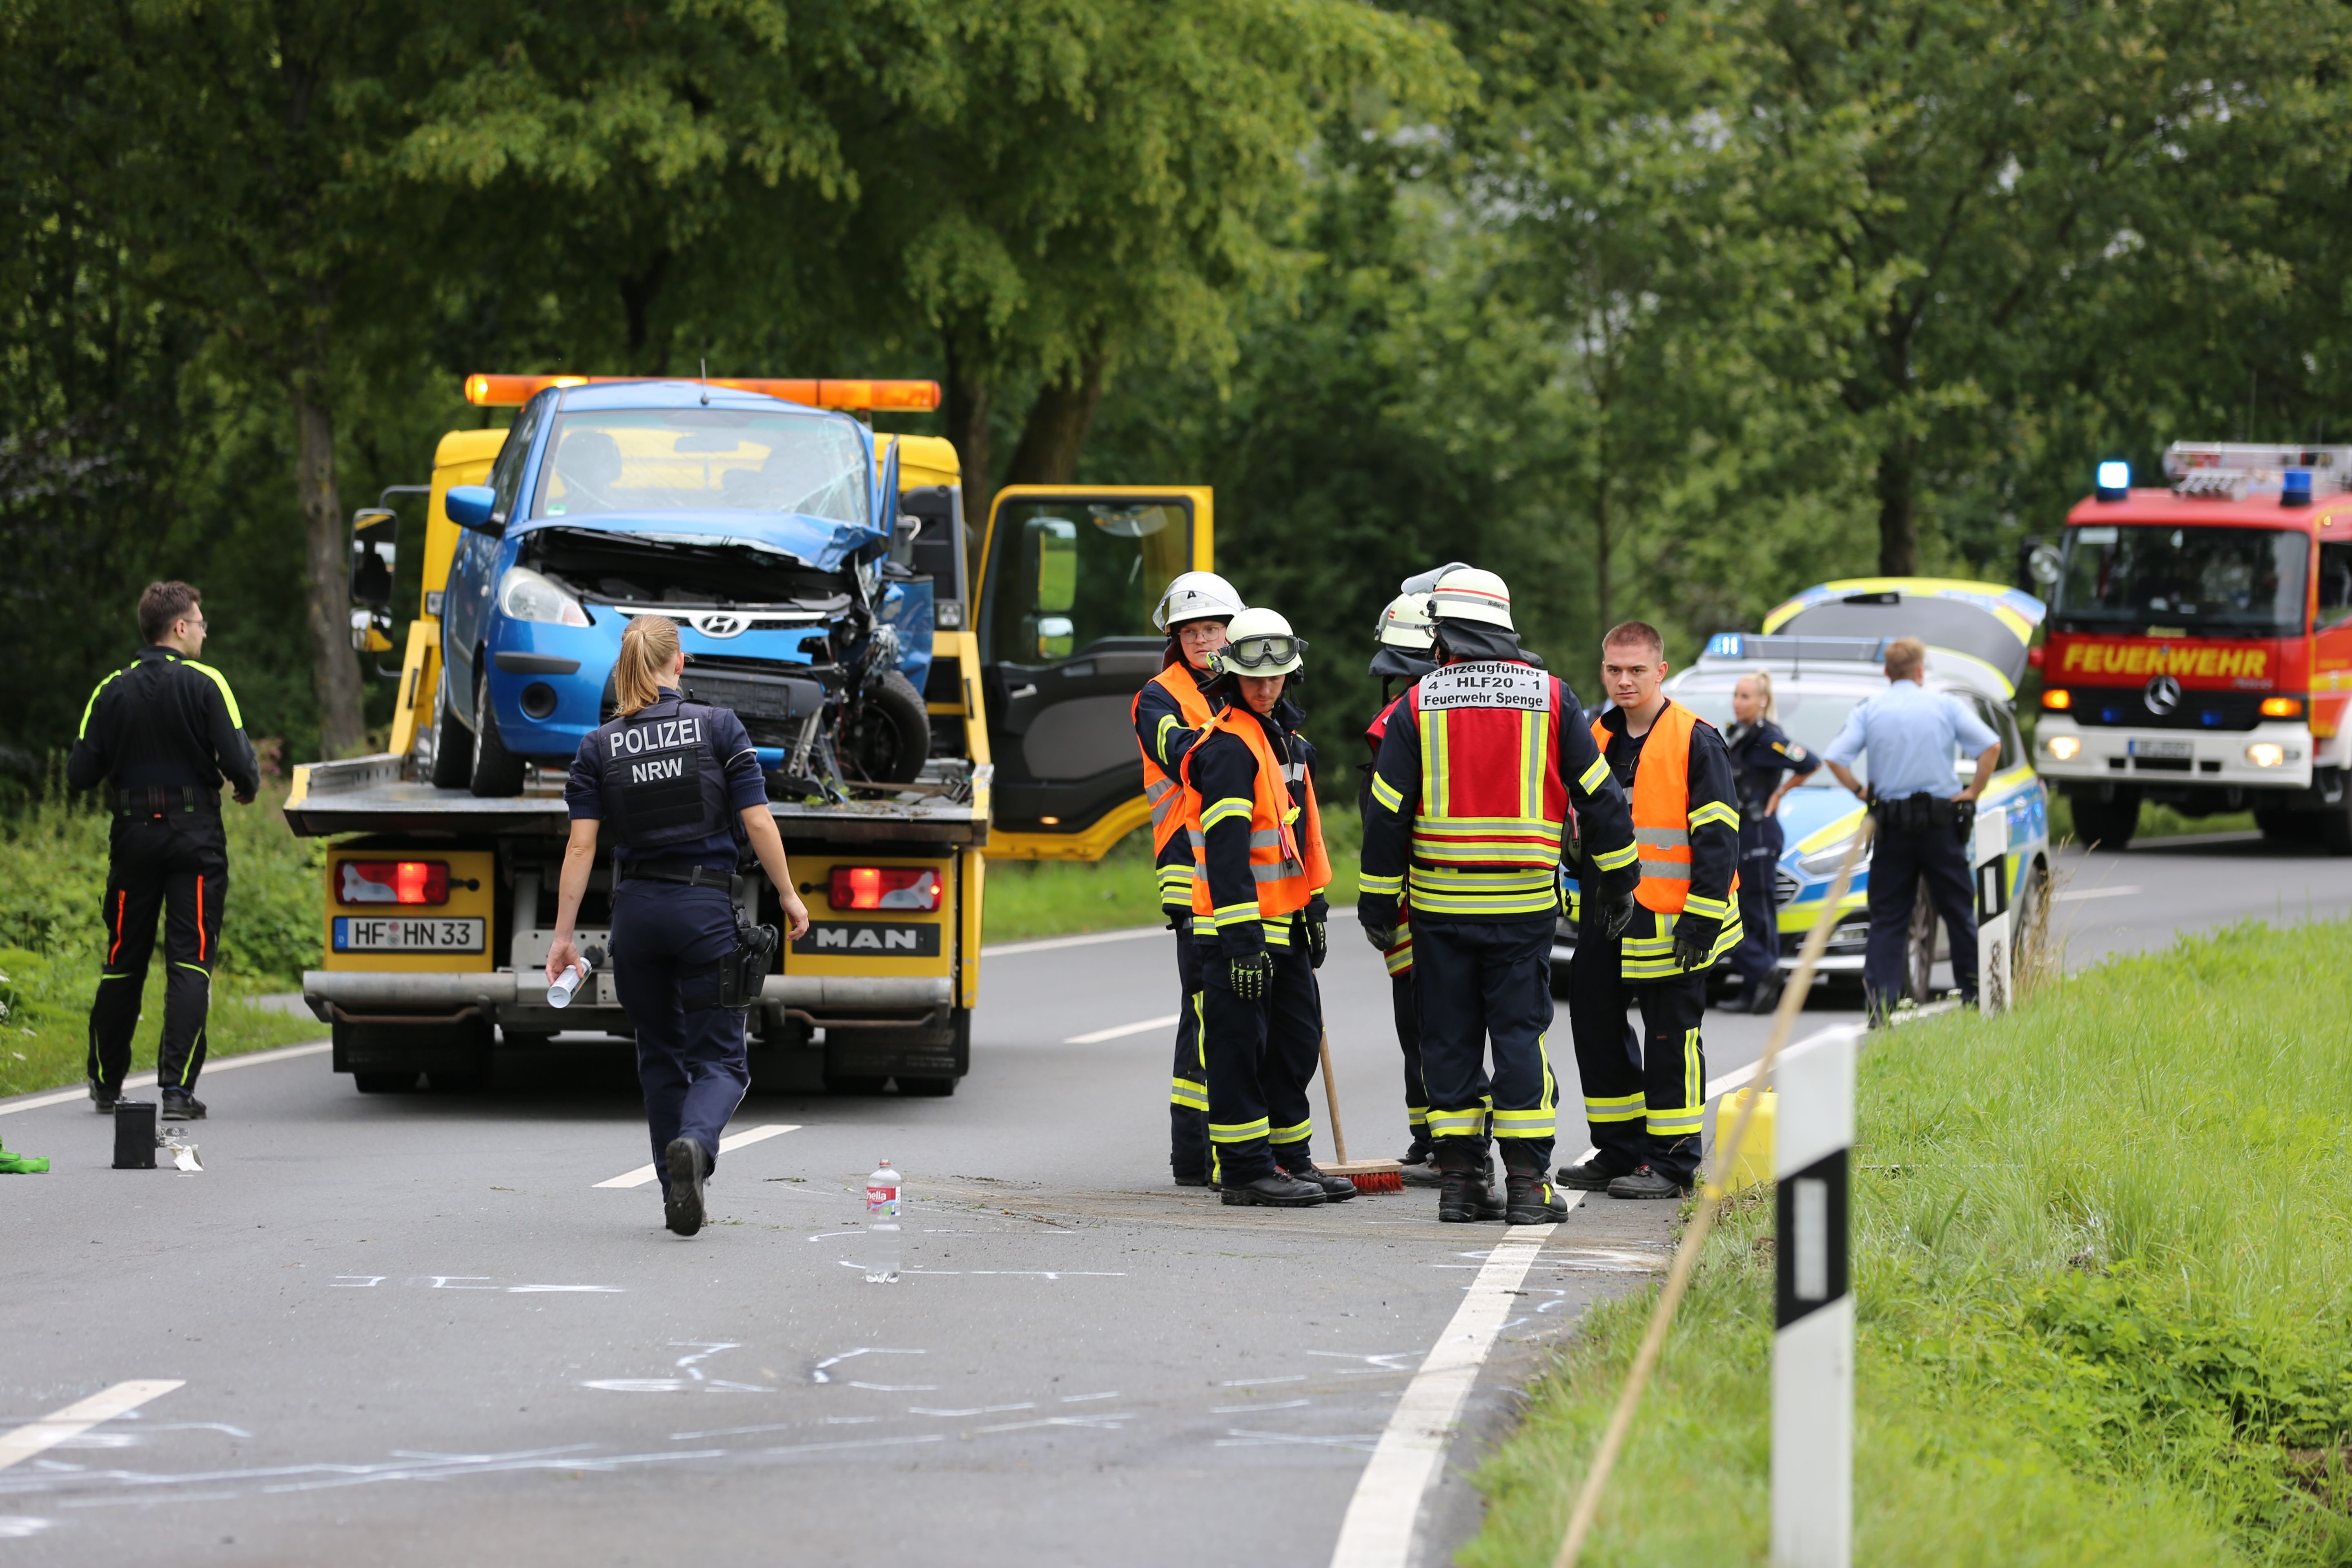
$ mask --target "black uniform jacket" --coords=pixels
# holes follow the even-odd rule
[[[1768,719],[1752,725],[1735,724],[1724,734],[1739,798],[1743,841],[1752,848],[1762,845],[1767,830],[1765,806],[1787,773],[1803,779],[1820,768],[1822,759],[1788,737],[1776,723]]]
[[[1711,820],[1690,829],[1690,896],[1727,904],[1739,858],[1739,833],[1737,826],[1738,797],[1731,760],[1722,735],[1710,724],[1702,722],[1693,727],[1687,766],[1687,808],[1695,816],[1704,805],[1720,802],[1735,814],[1732,821]],[[1600,717],[1610,739],[1603,754],[1611,772],[1630,795],[1648,731],[1640,739],[1627,736],[1624,711],[1612,708]],[[1676,920],[1676,931],[1694,931],[1712,942],[1724,920],[1686,909]],[[1588,921],[1598,912],[1588,900],[1580,911]],[[1579,879],[1592,872],[1588,855]]]
[[[220,672],[158,644],[142,647],[133,662],[104,678],[92,692],[68,763],[68,785],[79,791],[108,783],[120,789],[193,789],[215,795],[226,779],[239,800],[250,800],[259,785],[257,763],[228,683]]]
[[[1596,771],[1599,756],[1584,710],[1572,689],[1562,679],[1553,733],[1559,773],[1567,787],[1580,844],[1590,852],[1627,851],[1634,842],[1629,798],[1625,788],[1604,769]],[[1402,798],[1402,809],[1366,812],[1361,867],[1365,878],[1381,878],[1394,885],[1408,875],[1412,827],[1420,810],[1423,773],[1418,726],[1402,700],[1386,724],[1373,774]],[[1638,862],[1632,862],[1603,874],[1587,866],[1582,889],[1601,888],[1612,901],[1630,893],[1638,882]],[[1366,893],[1360,895],[1358,910],[1368,924],[1392,925],[1397,896]],[[1449,914],[1447,920],[1479,921],[1496,917]],[[1476,766],[1475,760],[1456,757],[1455,767]],[[1416,910],[1416,923],[1427,918]]]
[[[1222,802],[1239,800],[1244,809],[1223,814],[1204,831],[1204,856],[1213,908],[1223,909],[1256,902],[1256,885],[1250,860],[1251,814],[1247,806],[1254,801],[1257,760],[1246,743],[1232,734],[1197,732],[1189,755],[1189,782],[1199,794],[1205,817]],[[1291,804],[1304,807],[1317,749],[1296,731],[1304,715],[1294,704],[1279,700],[1271,718],[1260,717],[1243,705],[1234,705],[1244,721],[1256,721],[1265,731],[1275,756],[1281,760]],[[1250,958],[1265,947],[1267,934],[1263,921],[1253,919],[1230,923],[1216,933],[1226,958]],[[1308,921],[1323,921],[1328,913],[1321,889],[1317,889],[1303,913]],[[1208,940],[1196,927],[1196,937]],[[1177,842],[1190,842],[1180,833]]]

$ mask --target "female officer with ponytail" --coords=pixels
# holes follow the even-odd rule
[[[723,973],[742,948],[729,884],[747,846],[778,890],[793,938],[804,934],[810,919],[793,883],[754,748],[733,712],[680,700],[684,658],[674,621],[641,615],[626,627],[614,673],[615,718],[583,739],[565,788],[572,826],[561,876],[558,918],[545,971],[551,984],[578,960],[573,924],[595,858],[601,824],[610,824],[617,839],[611,925],[612,964],[620,1001],[633,1025],[650,1137],[669,1230],[691,1237],[704,1223],[704,1184],[714,1167],[721,1131],[749,1087],[744,1013],[722,1000]]]

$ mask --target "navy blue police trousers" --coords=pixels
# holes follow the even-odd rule
[[[749,1088],[744,1013],[719,1005],[719,976],[709,966],[736,950],[735,910],[723,889],[624,879],[614,899],[610,958],[621,1004],[635,1027],[637,1062],[656,1169],[667,1191],[667,1147],[677,1137],[689,1137],[700,1143],[715,1170],[721,1132]]]

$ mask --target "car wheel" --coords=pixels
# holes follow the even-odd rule
[[[2111,798],[2102,799],[2095,789],[2070,796],[2074,814],[2075,841],[2084,847],[2096,847],[2117,852],[2127,847],[2136,831],[2140,804],[2137,790],[2126,787],[2115,787]]]
[[[2305,815],[2284,807],[2260,807],[2252,812],[2255,824],[2266,841],[2273,844],[2297,846],[2307,844],[2311,837],[2311,824]]]
[[[843,764],[856,780],[897,784],[911,783],[929,755],[929,721],[925,700],[900,671],[887,671],[878,688],[852,710],[844,734]]]
[[[436,684],[432,758],[430,778],[436,787],[462,790],[469,784],[474,763],[474,740],[471,731],[455,717],[450,700],[448,672],[445,665]]]
[[[883,1094],[887,1082],[886,1076],[826,1074],[824,1081],[828,1094],[845,1096],[871,1096]]]
[[[1916,1004],[1924,1005],[1931,999],[1937,922],[1924,877],[1918,886],[1907,931],[1905,994]]]
[[[501,739],[489,692],[487,668],[478,675],[474,759],[469,783],[471,793],[478,798],[505,798],[520,795],[524,780],[525,760],[508,751]]]

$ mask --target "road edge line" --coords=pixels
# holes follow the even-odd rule
[[[1447,1326],[1411,1380],[1355,1487],[1331,1559],[1331,1568],[1407,1568],[1424,1499],[1441,1471],[1477,1374],[1517,1301],[1516,1292],[1556,1225],[1515,1227],[1493,1248]],[[1584,1194],[1564,1192],[1573,1210]]]
[[[202,1071],[207,1075],[247,1066],[259,1065],[316,1055],[331,1050],[331,1041],[319,1041],[278,1047],[206,1061]],[[0,1115],[88,1100],[88,1085],[80,1088],[59,1091],[39,1092],[0,1104]],[[124,1090],[155,1087],[157,1077],[152,1071],[126,1078]]]
[[[1164,924],[1130,928],[983,946],[980,956],[985,959],[1037,952],[1141,939],[1165,932],[1168,928]]]
[[[4,1470],[161,1395],[184,1386],[184,1380],[138,1380],[121,1383],[31,1423],[0,1434],[0,1470]]]

